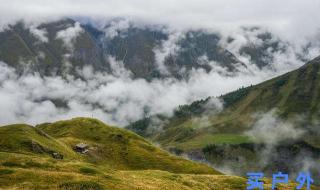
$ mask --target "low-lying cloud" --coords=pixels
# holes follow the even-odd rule
[[[26,73],[22,75],[18,75],[14,69],[2,62],[0,65],[0,124],[5,124],[21,122],[26,122],[32,124],[51,121],[79,116],[96,117],[108,123],[123,126],[133,121],[143,118],[145,116],[160,113],[166,113],[170,115],[177,106],[190,103],[196,100],[206,98],[210,96],[217,96],[236,89],[243,86],[246,86],[260,82],[287,71],[290,68],[300,66],[301,62],[293,62],[291,66],[283,70],[276,71],[272,70],[261,70],[250,64],[247,68],[241,67],[238,68],[239,72],[229,75],[227,70],[217,65],[208,73],[202,69],[192,70],[188,80],[179,80],[172,78],[158,79],[150,81],[143,79],[135,79],[131,77],[130,71],[126,70],[122,62],[116,61],[113,57],[109,57],[109,61],[114,74],[95,71],[90,67],[79,68],[78,72],[82,79],[73,77],[68,75],[64,77],[58,76],[45,77],[33,72]]]
[[[280,171],[288,173],[292,176],[296,176],[298,172],[305,171],[312,172],[313,175],[319,175],[319,170],[320,166],[319,161],[320,156],[318,148],[312,146],[309,142],[308,136],[310,133],[310,129],[315,128],[317,124],[304,125],[301,128],[301,123],[305,123],[305,118],[301,115],[297,115],[289,119],[283,120],[277,114],[278,110],[274,109],[267,112],[263,112],[252,115],[253,121],[252,125],[248,126],[248,130],[242,134],[250,137],[252,142],[234,145],[230,144],[224,145],[226,144],[212,146],[205,151],[207,155],[214,167],[227,174],[244,175],[250,171],[261,171],[268,175],[270,175],[276,171]]]
[[[270,112],[255,115],[255,119],[256,121],[252,127],[252,129],[244,133],[248,136],[250,137],[257,143],[271,144],[274,145],[278,144],[280,141],[293,140],[297,139],[302,136],[305,132],[305,131],[300,128],[297,128],[292,122],[294,121],[285,121],[276,116],[276,110],[274,110],[268,111]],[[301,118],[299,118],[294,119],[297,120]]]
[[[47,35],[47,31],[44,29],[38,29],[36,25],[31,25],[29,28],[29,30],[34,36],[40,40],[40,42],[45,43],[47,43],[49,41]]]
[[[56,35],[57,40],[58,39],[61,39],[64,43],[65,46],[71,50],[73,49],[73,46],[76,39],[82,32],[84,32],[79,22],[76,22],[74,25],[69,27],[64,30],[59,31]]]

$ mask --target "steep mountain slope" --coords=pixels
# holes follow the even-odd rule
[[[150,79],[160,77],[161,75],[155,60],[155,54],[154,49],[161,44],[162,40],[166,40],[168,36],[163,32],[146,28],[142,29],[133,27],[131,27],[125,31],[120,32],[117,36],[111,38],[105,37],[103,33],[101,43],[105,51],[109,55],[113,56],[118,61],[123,61],[125,68],[132,72],[135,77],[139,78],[143,78]]]
[[[80,25],[80,23],[70,19],[64,19],[57,21],[48,23],[44,23],[38,26],[19,22],[0,32],[0,60],[16,68],[21,72],[28,71],[34,72],[36,71],[44,75],[58,75],[71,74],[76,75],[76,70],[89,65],[98,71],[103,71],[112,72],[110,57],[115,58],[116,61],[123,62],[125,68],[132,72],[134,78],[144,78],[150,80],[155,78],[164,77],[187,78],[191,70],[199,68],[210,71],[215,64],[225,68],[230,72],[235,72],[238,65],[245,65],[232,53],[221,46],[220,41],[222,37],[218,34],[199,30],[182,32],[175,40],[171,39],[171,34],[160,29],[149,27],[140,27],[131,26],[127,29],[117,31],[119,35],[113,36],[109,36],[104,32],[109,26],[105,28],[96,28],[89,24]],[[258,47],[251,49],[249,46],[240,53],[251,56],[259,62],[266,55],[252,51]],[[266,39],[265,44],[261,51],[277,45],[270,44]],[[263,66],[269,63],[265,62]]]
[[[241,61],[236,58],[231,52],[221,47],[219,43],[221,39],[220,35],[212,33],[207,33],[203,31],[188,31],[182,39],[177,42],[178,47],[180,47],[174,54],[170,54],[165,60],[165,64],[170,70],[173,74],[178,73],[183,68],[189,70],[193,68],[202,68],[209,72],[212,68],[212,66],[210,66],[210,62],[228,69],[231,73],[232,72],[236,71],[236,67],[240,65],[245,66]]]
[[[171,35],[159,29],[150,27],[140,28],[132,26],[125,30],[119,30],[117,35],[110,38],[102,33],[97,32],[97,30],[92,30],[92,26],[86,25],[87,28],[91,28],[91,34],[98,40],[102,41],[101,44],[107,54],[113,56],[119,61],[123,61],[125,67],[132,72],[135,77],[150,79],[154,78],[170,76],[178,78],[183,78],[188,76],[188,72],[192,69],[202,68],[209,72],[211,69],[209,62],[214,62],[219,65],[226,68],[230,71],[235,71],[237,64],[243,65],[232,53],[222,47],[219,43],[221,38],[218,34],[201,31],[188,31],[184,34],[182,34],[174,40],[169,39]],[[156,51],[164,52],[171,48],[171,50],[162,56],[163,63],[159,63],[157,59]],[[171,43],[164,45],[171,40]],[[181,71],[185,69],[185,74]]]
[[[133,189],[141,190],[154,189],[197,189],[201,190],[242,189],[246,188],[246,179],[241,177],[223,175],[208,166],[183,159],[172,155],[154,146],[139,136],[123,129],[108,126],[97,120],[86,118],[77,118],[70,120],[42,124],[35,127],[23,124],[19,124],[0,127],[0,189],[82,189],[86,190],[93,189],[97,190],[110,189],[120,190]],[[80,142],[85,143],[89,146],[87,153],[78,153],[73,149],[75,144]],[[268,178],[264,179],[266,189],[271,186],[271,182]],[[292,189],[296,184],[280,185],[284,188]]]
[[[59,21],[43,24],[34,29],[31,27],[28,28],[24,23],[20,22],[12,26],[0,33],[0,60],[16,68],[22,72],[26,69],[35,72],[35,71],[45,75],[61,75],[64,73],[73,73],[77,67],[82,67],[85,65],[91,65],[95,68],[103,70],[109,70],[108,65],[102,51],[92,37],[85,30],[81,30],[75,21],[68,19]],[[74,28],[74,30],[64,36],[67,40],[65,43],[62,38],[58,38],[57,33],[66,30],[69,28]]]
[[[256,39],[250,41],[239,49],[239,53],[240,55],[248,57],[249,56],[253,64],[257,65],[260,68],[266,67],[270,66],[269,63],[274,62],[275,56],[279,54],[285,54],[287,49],[288,49],[288,43],[283,41],[280,39],[274,36],[271,32],[265,31],[260,31],[260,28],[256,27],[251,27],[247,28],[243,28],[244,32],[250,33],[252,34],[246,38],[254,38]],[[235,39],[230,39],[231,43]]]
[[[320,57],[318,57],[296,70],[257,85],[241,89],[219,97],[224,103],[224,109],[219,112],[207,107],[212,98],[195,102],[190,105],[182,106],[176,111],[173,117],[169,118],[162,116],[153,116],[136,122],[129,126],[130,129],[149,138],[167,148],[177,153],[188,152],[196,158],[210,160],[215,164],[219,164],[218,159],[218,155],[225,161],[228,156],[230,163],[239,166],[240,163],[253,163],[248,168],[260,167],[253,164],[258,163],[255,159],[260,159],[259,151],[262,151],[271,145],[279,155],[269,159],[277,162],[284,167],[284,171],[294,167],[292,162],[288,162],[287,158],[291,157],[291,161],[297,159],[304,152],[311,157],[311,159],[318,160],[320,151],[319,134],[318,124],[320,117],[320,84]],[[157,127],[153,123],[154,120],[162,120],[161,126],[161,130],[153,130]],[[269,171],[275,166],[267,165],[265,169]],[[302,166],[296,163],[297,168]],[[294,151],[291,147],[296,147]],[[320,167],[316,164],[315,168]]]

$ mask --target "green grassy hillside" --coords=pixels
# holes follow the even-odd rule
[[[184,159],[170,154],[153,145],[139,136],[131,132],[119,128],[108,126],[98,120],[86,118],[76,118],[71,120],[61,121],[50,124],[40,124],[35,127],[23,124],[11,125],[0,127],[0,188],[24,188],[31,189],[35,188],[74,189],[105,189],[106,186],[115,189],[140,189],[138,188],[149,189],[152,187],[175,186],[186,186],[182,183],[188,179],[198,177],[179,173],[201,174],[205,176],[211,174],[215,175],[220,173],[208,166],[190,161]],[[73,150],[74,146],[79,142],[86,143],[89,147],[89,151],[84,154],[78,153]],[[63,155],[63,159],[55,159],[51,156],[54,152]],[[200,188],[204,186],[195,181],[194,186]],[[177,179],[177,183],[169,183],[172,177],[173,182]],[[234,177],[235,181],[244,179]],[[133,182],[128,185],[126,180]],[[150,183],[155,180],[158,181],[154,184]]]
[[[32,126],[27,125],[23,124],[17,124],[15,125],[11,125],[0,127],[0,139],[1,151],[5,152],[25,154],[37,154],[42,156],[49,155],[54,152],[58,152],[62,154],[71,159],[77,157],[76,153],[69,148],[64,144],[53,138],[42,131]]]
[[[155,142],[159,143],[165,148],[177,154],[186,153],[195,158],[205,159],[218,166],[227,161],[229,166],[240,167],[239,174],[243,174],[243,171],[254,168],[271,172],[270,170],[275,169],[276,165],[282,168],[286,171],[303,167],[303,163],[296,164],[299,159],[302,163],[301,154],[311,156],[315,163],[319,163],[319,152],[320,143],[319,138],[320,134],[317,127],[320,119],[320,57],[318,57],[296,70],[257,85],[239,89],[238,90],[219,97],[224,104],[223,110],[219,112],[206,108],[212,98],[197,101],[189,105],[181,106],[176,110],[173,117],[167,117],[159,115],[153,116],[136,122],[128,126],[128,128],[146,137]],[[297,138],[292,137],[291,141],[287,142],[283,139],[284,142],[272,142],[272,136],[269,137],[269,142],[264,142],[262,146],[260,140],[249,136],[247,132],[252,130],[259,120],[266,114],[272,115],[272,118],[276,118],[275,124],[270,121],[264,120],[266,126],[274,127],[274,125],[287,125],[282,127],[287,127],[289,122],[292,131],[300,130],[304,133]],[[271,162],[273,161],[274,165],[261,166],[258,160],[264,147],[269,147],[268,143],[274,149],[273,152],[279,152],[278,157],[270,157]],[[155,126],[151,124],[155,118],[164,121],[161,130],[154,130]],[[319,164],[312,169],[320,167]],[[291,147],[297,147],[294,151]],[[151,130],[149,126],[154,126]],[[285,145],[283,147],[277,143]],[[276,135],[276,130],[273,135]]]
[[[0,127],[0,189],[36,189],[103,190],[111,189],[118,190],[142,190],[155,189],[214,190],[227,189],[225,190],[242,189],[246,188],[246,179],[241,177],[222,175],[215,170],[205,165],[196,163],[170,154],[151,144],[140,136],[126,130],[109,126],[95,119],[83,118],[76,118],[70,120],[41,124],[34,127],[23,124],[17,124]],[[89,147],[89,151],[84,154],[75,152],[72,147],[79,142],[86,143]],[[52,157],[52,153],[63,155],[63,159],[56,159]],[[291,183],[283,187],[283,189],[292,189],[295,184]],[[266,187],[270,187],[270,180],[264,179]]]
[[[224,102],[224,108],[220,113],[214,112],[211,114],[206,107],[211,98],[203,100],[197,101],[189,105],[181,106],[177,109],[173,117],[169,118],[159,115],[144,119],[131,124],[128,128],[161,144],[169,146],[173,144],[179,143],[183,144],[200,140],[199,144],[208,144],[203,142],[211,138],[213,143],[227,143],[231,141],[236,144],[243,142],[248,142],[247,138],[243,137],[242,133],[248,130],[254,121],[254,114],[267,112],[272,110],[276,110],[276,115],[285,120],[289,120],[298,115],[304,115],[303,126],[311,125],[319,120],[320,116],[320,57],[318,57],[302,67],[296,70],[270,80],[257,85],[244,88],[238,90],[219,97]],[[166,121],[162,131],[153,133],[148,127],[154,117],[161,120]],[[206,116],[206,122],[198,118]],[[313,133],[312,128],[307,128]],[[192,148],[192,146],[187,146],[185,147]]]
[[[105,164],[117,169],[151,169],[164,170],[179,173],[194,173],[217,174],[218,172],[204,165],[188,161],[179,157],[173,156],[157,147],[156,147],[141,137],[131,132],[115,127],[108,126],[98,120],[85,118],[75,118],[75,119],[48,124],[42,124],[37,126],[36,128],[41,130],[63,143],[70,148],[81,142],[89,145],[90,149],[87,155],[82,156],[88,162],[98,164]]]

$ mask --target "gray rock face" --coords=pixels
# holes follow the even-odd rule
[[[30,28],[23,23],[20,22],[11,26],[3,32],[0,32],[0,59],[11,66],[15,67],[19,72],[32,71],[36,71],[44,75],[61,75],[65,73],[73,73],[77,67],[82,67],[86,65],[92,65],[94,68],[102,70],[108,70],[108,65],[106,64],[106,60],[101,49],[98,45],[85,30],[78,33],[67,45],[62,39],[57,38],[57,34],[62,31],[75,26],[75,21],[68,19],[51,23],[43,24],[37,27],[37,30],[44,32],[47,39],[47,41],[42,41],[32,33]]]
[[[169,34],[157,29],[131,27],[124,31],[120,31],[118,36],[109,38],[101,31],[90,25],[81,25],[80,31],[72,37],[71,35],[79,24],[70,19],[66,19],[50,23],[46,23],[34,28],[21,22],[11,26],[0,34],[0,60],[14,67],[20,72],[31,71],[36,71],[43,75],[61,75],[68,74],[77,75],[76,70],[85,66],[91,66],[96,70],[101,71],[112,72],[109,57],[113,57],[116,61],[123,62],[125,68],[129,70],[135,78],[144,78],[150,80],[161,77],[168,77],[183,78],[187,77],[190,70],[197,68],[202,68],[209,72],[211,68],[208,63],[213,61],[221,66],[226,68],[231,72],[235,70],[235,65],[241,63],[232,53],[219,46],[220,37],[216,34],[209,34],[202,31],[189,31],[175,42],[177,47],[176,52],[168,52],[163,59],[163,65],[167,68],[168,72],[162,72],[156,59],[156,50],[163,48],[163,44],[169,39]],[[37,33],[42,33],[43,38],[47,38],[45,41],[39,37]],[[202,58],[206,59],[204,64]]]

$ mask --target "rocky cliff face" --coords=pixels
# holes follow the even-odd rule
[[[51,23],[43,24],[35,28],[28,26],[21,22],[11,26],[0,34],[1,43],[0,46],[0,59],[6,63],[14,67],[21,72],[28,70],[34,72],[38,72],[44,75],[60,75],[64,73],[73,73],[77,67],[82,67],[86,65],[91,65],[97,69],[108,70],[108,66],[103,52],[96,42],[86,30],[82,29],[80,25],[72,20],[68,19]]]
[[[237,57],[236,55],[224,47],[221,42],[222,38],[219,34],[200,30],[175,33],[171,33],[163,29],[148,27],[129,26],[125,29],[121,30],[116,30],[116,34],[110,36],[106,31],[110,26],[97,28],[89,24],[82,24],[70,19],[66,19],[39,25],[31,25],[20,22],[10,26],[0,33],[0,60],[16,68],[21,72],[28,70],[39,72],[44,75],[56,75],[71,74],[76,75],[76,70],[85,66],[91,66],[98,71],[103,71],[112,72],[114,64],[119,65],[123,64],[124,68],[131,72],[134,78],[143,78],[149,80],[156,78],[171,77],[182,79],[187,78],[192,70],[201,68],[208,73],[214,66],[219,66],[226,69],[230,73],[235,72],[239,66],[246,67]],[[255,64],[261,67],[267,66],[271,62],[272,58],[265,55],[268,50],[278,51],[281,47],[277,41],[275,41],[269,33],[265,33],[258,36],[262,42],[259,46],[254,44],[244,46],[238,54],[242,56],[250,56]],[[109,63],[114,60],[116,63]],[[230,43],[233,39],[229,39]]]

